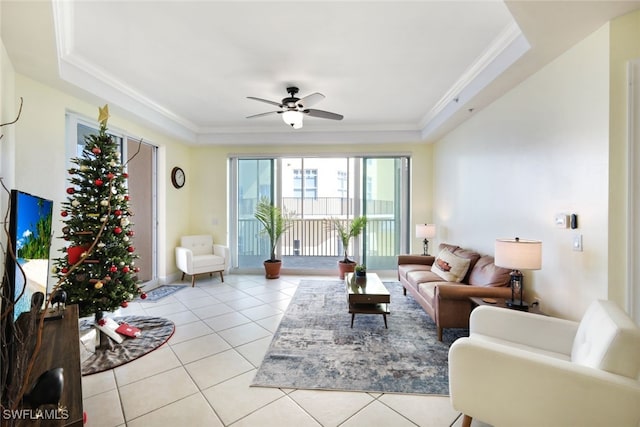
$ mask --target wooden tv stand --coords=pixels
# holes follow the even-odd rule
[[[64,370],[64,385],[60,405],[67,409],[68,418],[63,420],[31,420],[23,419],[16,423],[17,426],[40,426],[45,427],[62,426],[83,427],[83,416],[81,376],[78,306],[74,305],[67,305],[62,319],[50,320],[44,322],[41,347],[36,359],[29,381],[30,387],[43,372],[61,366]]]

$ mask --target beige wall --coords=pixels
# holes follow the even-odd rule
[[[372,145],[332,145],[298,146],[285,145],[281,146],[213,146],[194,148],[191,153],[190,168],[187,172],[187,183],[186,187],[191,195],[190,221],[190,230],[195,233],[211,233],[217,241],[228,241],[227,218],[227,208],[228,190],[227,186],[228,160],[231,155],[243,154],[248,155],[301,155],[324,154],[328,155],[345,154],[410,154],[413,159],[411,186],[413,190],[413,198],[412,217],[419,221],[432,220],[431,193],[433,175],[430,170],[432,150],[431,146],[420,144]],[[421,243],[412,238],[413,251],[421,251]]]
[[[24,97],[23,115],[15,126],[15,180],[13,187],[54,200],[54,237],[61,236],[62,223],[58,214],[60,205],[66,196],[65,189],[67,185],[67,159],[76,154],[68,152],[65,137],[66,132],[65,115],[68,110],[97,121],[98,106],[87,103],[20,75],[15,75],[15,81],[7,83],[15,85],[15,95]],[[159,275],[161,279],[175,271],[174,248],[179,236],[189,230],[189,216],[184,207],[189,205],[189,194],[185,191],[180,191],[170,188],[170,170],[173,165],[188,165],[191,149],[177,141],[138,124],[121,118],[112,111],[112,116],[109,120],[109,128],[122,130],[136,137],[142,137],[146,141],[159,147],[158,161],[159,225]],[[53,239],[54,251],[63,244],[59,239]],[[53,252],[55,257],[59,256],[58,252]],[[134,222],[142,220],[134,217]]]
[[[543,310],[555,315],[575,319],[581,316],[588,303],[597,298],[607,298],[608,155],[609,101],[609,25],[606,25],[459,127],[436,144],[434,157],[436,222],[440,230],[438,241],[445,241],[493,254],[495,238],[516,237],[541,240],[543,244],[543,263],[541,271],[525,273],[525,286],[529,299],[536,295],[541,298]],[[578,214],[580,227],[576,230],[559,229],[554,226],[554,215],[561,212]],[[577,233],[583,234],[584,252],[572,251],[572,236]]]
[[[629,235],[627,226],[629,207],[628,191],[629,187],[628,152],[629,148],[628,139],[628,89],[627,68],[629,61],[640,59],[640,10],[611,21],[610,85],[611,98],[610,119],[610,142],[609,153],[610,163],[609,174],[610,188],[614,190],[610,192],[609,201],[610,220],[609,225],[609,265],[608,278],[609,284],[608,297],[625,307],[625,302],[629,299],[627,284],[629,280],[627,276],[628,266],[626,255]],[[636,121],[640,124],[640,112],[636,112]],[[635,283],[636,289],[640,294],[640,283]]]

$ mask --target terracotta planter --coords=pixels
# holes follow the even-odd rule
[[[342,261],[338,261],[338,265],[340,274],[340,279],[344,279],[346,274],[354,271],[356,264],[356,262],[354,262],[346,263]]]
[[[264,261],[265,274],[267,279],[275,279],[279,278],[282,262],[279,260],[274,261],[266,260],[268,261]]]

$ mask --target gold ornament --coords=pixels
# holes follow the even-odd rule
[[[101,289],[103,287],[103,283],[101,281],[97,281],[99,282],[96,282],[94,286],[96,290],[97,289]]]
[[[99,106],[99,115],[98,120],[101,125],[106,126],[108,118],[109,118],[109,113],[108,104],[105,104],[105,106],[100,108]]]

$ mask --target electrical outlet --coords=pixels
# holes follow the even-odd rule
[[[541,311],[541,299],[538,297],[534,297],[533,305],[537,306],[539,310],[540,309]]]

